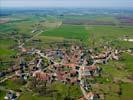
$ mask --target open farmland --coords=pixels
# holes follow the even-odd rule
[[[65,15],[67,16],[63,16],[62,19],[64,24],[80,25],[108,25],[106,26],[110,25],[108,26],[114,26],[118,23],[117,19],[113,16],[103,15],[77,15],[79,16],[73,15]]]
[[[125,48],[123,47],[127,48],[125,47],[129,48],[127,47],[131,48],[133,47],[132,44],[132,42],[124,42],[119,39],[122,38],[126,35],[132,38],[133,38],[133,28],[132,26],[126,27],[120,28],[122,27],[108,26],[86,26],[86,30],[87,30],[89,34],[89,38],[88,41],[91,46],[93,40],[95,42],[95,46],[98,46],[103,44],[104,45],[108,43],[109,43],[117,47],[121,47]],[[127,45],[124,45],[125,44]]]
[[[128,11],[124,16],[121,12],[113,10],[109,11],[103,10],[103,12],[95,11],[95,9],[91,15],[91,11],[87,9],[79,11],[78,9],[71,10],[69,9],[47,9],[43,10],[31,10],[27,11],[23,10],[21,12],[14,10],[13,15],[10,11],[8,15],[0,16],[1,19],[0,24],[0,100],[3,100],[10,89],[20,94],[18,100],[83,100],[80,98],[85,98],[85,94],[97,94],[101,98],[95,100],[132,100],[133,96],[132,97],[133,89],[131,88],[133,85],[133,41],[132,43],[133,36],[132,13]],[[132,41],[127,41],[129,39]]]
[[[88,37],[88,33],[86,29],[85,30],[85,26],[79,25],[63,25],[58,28],[44,32],[42,35],[47,36],[48,36],[63,37],[67,39],[78,39],[82,41],[85,41]]]

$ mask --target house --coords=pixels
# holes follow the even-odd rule
[[[16,95],[13,91],[9,91],[4,98],[6,100],[16,100],[17,96]]]
[[[101,69],[99,67],[95,66],[84,66],[86,67],[82,67],[82,76],[98,76],[100,73]]]
[[[90,100],[94,100],[94,94],[91,92],[90,91],[87,95],[88,99]]]
[[[16,76],[20,76],[21,74],[21,70],[19,70],[15,72]]]
[[[46,73],[40,70],[38,70],[33,73],[33,77],[37,78],[39,80],[45,80],[45,81],[49,80],[50,76]]]
[[[75,69],[75,68],[77,65],[73,63],[68,63],[70,64],[63,64],[63,66],[70,67],[74,69]]]

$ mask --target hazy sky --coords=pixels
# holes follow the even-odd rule
[[[115,7],[120,8],[125,8],[129,7],[127,8],[132,7],[133,9],[133,0],[0,0],[0,6],[3,7],[108,7],[117,8]]]

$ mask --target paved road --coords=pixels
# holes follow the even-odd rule
[[[80,66],[79,71],[78,70],[79,74],[78,78],[80,81],[80,88],[82,92],[82,94],[83,94],[85,99],[89,100],[86,92],[82,84],[83,84],[82,75],[81,67],[83,66]]]
[[[39,59],[38,63],[37,64],[37,68],[41,68],[40,67],[42,60],[43,59]]]
[[[0,83],[2,83],[9,79],[15,77],[13,76],[17,76],[14,74],[12,75],[7,77],[0,81]]]

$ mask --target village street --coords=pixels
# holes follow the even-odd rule
[[[0,83],[2,83],[9,79],[13,78],[13,77],[17,75],[14,74],[12,75],[6,76],[5,78],[0,81]]]

